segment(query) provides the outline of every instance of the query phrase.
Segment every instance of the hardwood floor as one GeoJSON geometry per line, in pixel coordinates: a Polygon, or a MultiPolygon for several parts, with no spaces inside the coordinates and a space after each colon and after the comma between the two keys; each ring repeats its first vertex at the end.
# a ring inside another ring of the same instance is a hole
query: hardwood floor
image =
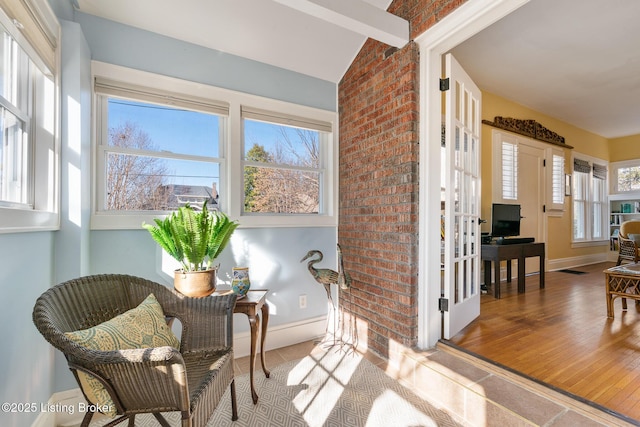
{"type": "Polygon", "coordinates": [[[599,263],[574,269],[587,273],[580,275],[558,272],[546,272],[546,289],[538,289],[538,274],[526,277],[526,293],[517,295],[517,280],[501,283],[502,299],[494,299],[492,289],[481,297],[481,316],[450,341],[463,348],[541,381],[596,403],[633,419],[640,420],[640,307],[629,299],[627,312],[623,312],[620,298],[614,302],[614,319],[607,319],[603,271],[614,263],[599,263]]]}

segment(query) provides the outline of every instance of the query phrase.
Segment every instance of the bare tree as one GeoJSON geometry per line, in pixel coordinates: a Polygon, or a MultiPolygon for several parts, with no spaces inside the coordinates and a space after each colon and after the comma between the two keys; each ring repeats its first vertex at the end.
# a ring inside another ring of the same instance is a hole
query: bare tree
{"type": "Polygon", "coordinates": [[[618,191],[630,191],[640,189],[640,168],[634,167],[630,167],[628,168],[621,168],[618,173],[618,191]]]}
{"type": "MultiPolygon", "coordinates": [[[[121,153],[109,153],[106,160],[107,176],[107,209],[116,210],[159,210],[165,208],[167,201],[167,192],[163,190],[162,184],[167,171],[166,165],[162,159],[153,157],[121,153]]],[[[147,133],[139,129],[136,123],[127,122],[116,127],[109,128],[109,146],[116,147],[155,151],[155,146],[147,133]]]]}
{"type": "Polygon", "coordinates": [[[319,176],[317,172],[300,170],[306,168],[319,168],[319,157],[318,136],[317,132],[303,129],[296,129],[295,140],[281,127],[281,138],[276,144],[273,153],[269,153],[269,163],[276,165],[287,165],[292,167],[272,167],[272,165],[266,165],[252,171],[252,191],[251,198],[253,211],[258,212],[283,213],[309,213],[318,212],[319,206],[319,176]]]}

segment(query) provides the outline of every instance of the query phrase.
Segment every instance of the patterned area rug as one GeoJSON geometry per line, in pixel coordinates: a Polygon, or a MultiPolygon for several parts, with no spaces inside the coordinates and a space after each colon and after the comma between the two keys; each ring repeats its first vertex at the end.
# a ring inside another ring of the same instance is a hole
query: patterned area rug
{"type": "MultiPolygon", "coordinates": [[[[388,376],[381,370],[357,353],[340,351],[336,347],[325,350],[316,349],[311,355],[297,361],[287,362],[272,369],[270,378],[266,379],[260,368],[256,369],[255,384],[259,399],[255,406],[251,400],[248,373],[236,378],[239,421],[231,422],[231,406],[229,392],[225,395],[207,427],[261,427],[266,426],[289,427],[307,426],[312,427],[329,426],[334,427],[445,426],[457,426],[461,425],[448,413],[433,406],[388,376]]],[[[136,426],[154,426],[158,423],[152,416],[136,416],[136,426]]],[[[166,416],[171,425],[180,426],[178,414],[173,413],[166,416]]]]}

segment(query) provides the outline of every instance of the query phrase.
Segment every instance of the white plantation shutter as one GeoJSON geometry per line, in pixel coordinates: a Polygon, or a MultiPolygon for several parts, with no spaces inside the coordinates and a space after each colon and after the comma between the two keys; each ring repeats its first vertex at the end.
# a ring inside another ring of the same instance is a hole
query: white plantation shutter
{"type": "Polygon", "coordinates": [[[518,176],[518,146],[515,144],[503,141],[501,147],[502,192],[502,198],[505,200],[517,200],[518,196],[517,188],[518,176]]]}
{"type": "Polygon", "coordinates": [[[552,158],[552,197],[553,203],[563,204],[564,200],[564,156],[559,156],[554,154],[552,158]]]}
{"type": "Polygon", "coordinates": [[[547,149],[546,160],[546,179],[548,184],[545,190],[546,198],[546,207],[547,211],[553,211],[560,212],[564,210],[565,190],[565,162],[564,151],[560,149],[551,148],[547,149]]]}

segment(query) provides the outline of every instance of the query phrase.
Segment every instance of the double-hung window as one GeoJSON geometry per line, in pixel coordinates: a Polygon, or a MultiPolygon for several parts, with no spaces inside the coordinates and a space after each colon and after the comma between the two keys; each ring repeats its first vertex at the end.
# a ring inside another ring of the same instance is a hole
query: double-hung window
{"type": "Polygon", "coordinates": [[[603,241],[608,238],[607,221],[608,208],[607,203],[607,165],[606,161],[575,153],[573,161],[573,190],[572,194],[573,206],[573,242],[603,241]]]}
{"type": "Polygon", "coordinates": [[[56,55],[58,31],[57,24],[51,18],[27,13],[25,6],[16,2],[8,4],[0,3],[0,232],[9,232],[39,229],[54,229],[58,227],[58,139],[58,99],[56,69],[56,55]]]}
{"type": "Polygon", "coordinates": [[[244,193],[243,214],[304,214],[317,215],[326,212],[326,204],[322,202],[326,167],[326,153],[331,134],[331,124],[247,107],[242,107],[243,131],[243,153],[244,193]]]}
{"type": "Polygon", "coordinates": [[[224,146],[228,108],[226,104],[100,78],[96,78],[95,83],[98,143],[97,213],[131,215],[147,212],[159,213],[174,210],[187,204],[200,210],[205,202],[210,209],[219,209],[224,200],[220,195],[221,173],[224,166],[224,146]]]}
{"type": "Polygon", "coordinates": [[[94,61],[92,67],[94,86],[95,169],[91,228],[96,229],[139,229],[143,221],[149,222],[186,204],[199,208],[206,201],[209,207],[223,211],[246,227],[283,227],[336,226],[336,150],[333,145],[336,113],[330,112],[94,61]]]}

